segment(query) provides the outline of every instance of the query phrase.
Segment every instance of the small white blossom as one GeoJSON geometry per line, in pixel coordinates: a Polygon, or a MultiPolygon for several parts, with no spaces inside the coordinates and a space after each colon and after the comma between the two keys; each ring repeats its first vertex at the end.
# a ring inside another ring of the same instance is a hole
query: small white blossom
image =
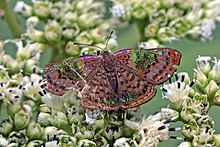
{"type": "Polygon", "coordinates": [[[61,96],[54,95],[45,91],[44,89],[42,92],[39,92],[42,97],[42,101],[48,106],[55,110],[58,110],[63,111],[64,109],[64,103],[66,99],[66,95],[68,94],[65,94],[61,96]]]}
{"type": "Polygon", "coordinates": [[[200,31],[200,35],[201,35],[200,37],[202,41],[211,40],[212,38],[212,33],[215,28],[216,28],[215,21],[216,20],[210,19],[206,19],[208,20],[204,20],[202,23],[200,31]]]}
{"type": "Polygon", "coordinates": [[[217,59],[215,56],[213,61],[211,61],[215,64],[214,65],[212,70],[215,70],[216,74],[220,75],[220,59],[217,59]]]}
{"type": "Polygon", "coordinates": [[[130,140],[127,138],[122,137],[124,138],[120,138],[116,140],[113,146],[116,147],[130,147],[130,146],[127,142],[130,140]]]}
{"type": "Polygon", "coordinates": [[[26,4],[22,1],[18,1],[15,6],[14,8],[14,12],[18,13],[22,13],[20,12],[24,11],[25,6],[26,4]]]}
{"type": "Polygon", "coordinates": [[[8,145],[8,141],[1,135],[0,136],[0,146],[2,147],[6,147],[8,145]]]}
{"type": "Polygon", "coordinates": [[[138,47],[139,45],[139,48],[147,49],[152,48],[156,48],[160,46],[158,42],[156,40],[152,39],[148,40],[147,42],[143,42],[139,43],[138,47]]]}
{"type": "Polygon", "coordinates": [[[38,93],[38,92],[41,88],[40,87],[40,83],[42,79],[42,76],[41,76],[37,74],[31,74],[31,76],[29,77],[25,76],[24,78],[24,82],[25,82],[23,87],[24,91],[24,94],[29,97],[33,99],[37,99],[35,98],[38,93]]]}
{"type": "Polygon", "coordinates": [[[163,94],[163,98],[167,98],[168,99],[172,102],[176,104],[178,103],[182,103],[184,100],[189,98],[188,96],[190,92],[191,88],[190,86],[185,84],[185,82],[176,81],[174,82],[170,83],[172,84],[167,84],[162,87],[162,89],[164,89],[166,91],[164,95],[163,94]]]}
{"type": "Polygon", "coordinates": [[[49,141],[45,143],[45,147],[60,147],[58,145],[58,141],[54,140],[53,141],[49,141]]]}
{"type": "Polygon", "coordinates": [[[112,10],[110,10],[113,16],[113,17],[124,18],[126,17],[126,9],[123,4],[118,3],[114,5],[111,9],[112,10]]]}
{"type": "Polygon", "coordinates": [[[197,69],[204,73],[205,74],[207,74],[211,69],[210,63],[211,59],[211,57],[207,56],[198,56],[197,60],[196,58],[197,69]]]}

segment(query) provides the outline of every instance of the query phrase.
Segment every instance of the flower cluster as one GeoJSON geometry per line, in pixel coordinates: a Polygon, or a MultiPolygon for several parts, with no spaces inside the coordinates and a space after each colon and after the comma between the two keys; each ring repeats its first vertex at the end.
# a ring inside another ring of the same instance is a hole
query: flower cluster
{"type": "Polygon", "coordinates": [[[205,0],[198,1],[190,0],[186,1],[182,0],[168,0],[170,1],[152,0],[145,1],[143,0],[129,0],[131,1],[124,0],[116,1],[118,0],[113,0],[113,5],[111,9],[112,16],[118,18],[122,21],[131,21],[136,23],[138,27],[141,37],[141,41],[145,41],[145,44],[148,44],[147,48],[155,47],[155,45],[148,42],[155,42],[156,45],[169,43],[175,40],[182,39],[180,38],[201,39],[202,41],[211,40],[212,33],[215,28],[215,22],[220,20],[220,0],[213,0],[209,1],[205,0]]]}
{"type": "MultiPolygon", "coordinates": [[[[28,5],[22,1],[17,2],[17,5],[15,6],[14,11],[21,14],[26,17],[27,20],[26,25],[27,29],[25,34],[22,36],[26,36],[34,42],[41,43],[50,47],[53,48],[53,58],[61,58],[61,59],[67,56],[67,55],[76,56],[80,55],[81,51],[87,51],[93,54],[94,47],[74,45],[74,42],[87,44],[92,45],[97,45],[103,47],[111,29],[113,28],[115,21],[109,20],[104,20],[105,11],[105,6],[103,2],[99,2],[91,0],[86,0],[82,1],[78,0],[55,1],[51,1],[33,1],[33,6],[28,5]],[[42,29],[42,22],[44,27],[42,29]]],[[[110,48],[117,46],[117,42],[115,38],[111,38],[111,42],[110,40],[108,46],[110,48]]]]}
{"type": "Polygon", "coordinates": [[[191,81],[187,73],[179,73],[176,77],[176,81],[169,84],[164,85],[161,89],[165,92],[163,97],[169,99],[172,105],[173,109],[178,111],[180,115],[179,119],[184,123],[182,130],[183,135],[184,135],[187,142],[183,142],[180,146],[219,146],[220,144],[218,134],[214,134],[215,131],[214,126],[214,122],[208,112],[211,106],[215,105],[219,105],[220,73],[220,59],[214,58],[213,62],[214,64],[212,68],[210,64],[211,58],[210,56],[203,57],[198,56],[197,60],[197,69],[194,69],[194,74],[195,80],[191,81]],[[195,84],[196,89],[191,88],[195,84]]]}

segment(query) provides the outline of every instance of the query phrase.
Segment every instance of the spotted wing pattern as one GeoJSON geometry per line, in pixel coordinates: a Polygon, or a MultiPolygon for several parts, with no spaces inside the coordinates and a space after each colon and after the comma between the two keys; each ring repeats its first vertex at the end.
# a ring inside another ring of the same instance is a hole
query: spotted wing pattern
{"type": "Polygon", "coordinates": [[[117,52],[112,55],[104,56],[104,53],[100,56],[83,56],[59,62],[47,64],[45,69],[46,71],[46,81],[45,88],[47,91],[56,95],[63,95],[65,92],[74,88],[80,92],[82,98],[81,100],[81,104],[86,107],[92,109],[111,110],[126,109],[139,106],[144,103],[150,100],[156,93],[155,85],[165,82],[176,70],[172,65],[179,65],[181,57],[181,54],[177,50],[166,48],[157,48],[153,49],[125,49],[117,52]]]}
{"type": "Polygon", "coordinates": [[[175,65],[179,65],[180,64],[181,54],[179,51],[173,49],[167,48],[154,48],[152,49],[129,49],[121,50],[115,53],[114,55],[117,61],[126,66],[132,71],[136,73],[141,77],[147,81],[147,82],[158,85],[168,80],[169,76],[170,78],[176,70],[173,66],[175,65]]]}
{"type": "Polygon", "coordinates": [[[86,78],[87,78],[93,74],[93,73],[96,69],[98,65],[99,60],[98,56],[93,55],[95,56],[84,56],[63,61],[59,62],[51,63],[46,65],[45,68],[46,82],[42,87],[49,92],[56,95],[63,95],[66,91],[71,90],[76,86],[80,89],[81,88],[85,86],[86,82],[86,78]]]}
{"type": "Polygon", "coordinates": [[[81,100],[81,104],[86,107],[92,109],[96,109],[98,108],[102,110],[116,110],[120,107],[118,107],[117,95],[111,85],[109,81],[108,82],[107,74],[103,67],[101,66],[100,65],[96,72],[95,73],[88,82],[88,83],[81,91],[82,98],[81,100]]]}
{"type": "Polygon", "coordinates": [[[148,101],[156,94],[156,89],[154,85],[146,81],[133,72],[126,68],[127,67],[120,63],[118,63],[117,66],[117,72],[118,82],[119,88],[118,88],[120,108],[125,109],[139,106],[140,105],[147,102],[148,101]]]}

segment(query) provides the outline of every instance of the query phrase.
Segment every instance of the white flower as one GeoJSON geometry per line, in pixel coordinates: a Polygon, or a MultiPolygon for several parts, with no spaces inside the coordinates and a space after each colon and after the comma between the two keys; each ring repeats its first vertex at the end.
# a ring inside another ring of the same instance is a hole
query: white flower
{"type": "Polygon", "coordinates": [[[165,140],[169,139],[169,134],[168,136],[169,130],[167,123],[166,125],[161,121],[155,121],[150,119],[146,119],[145,121],[144,119],[137,129],[138,130],[140,135],[141,135],[141,140],[139,146],[157,146],[159,143],[159,141],[165,140]]]}
{"type": "Polygon", "coordinates": [[[35,27],[39,22],[40,21],[38,17],[36,16],[32,16],[28,18],[26,22],[27,27],[28,26],[32,26],[35,27]]]}
{"type": "Polygon", "coordinates": [[[156,48],[160,46],[158,42],[157,41],[153,39],[149,39],[147,42],[143,42],[139,43],[138,47],[139,45],[139,48],[147,49],[152,48],[156,48]]]}
{"type": "Polygon", "coordinates": [[[60,147],[58,145],[58,141],[54,140],[50,141],[49,141],[45,143],[45,147],[60,147]]]}
{"type": "Polygon", "coordinates": [[[204,73],[205,74],[207,74],[211,69],[210,63],[211,59],[211,57],[207,56],[198,56],[197,60],[196,58],[197,69],[204,73]]]}
{"type": "Polygon", "coordinates": [[[167,84],[162,87],[162,89],[165,91],[165,95],[164,93],[163,98],[167,98],[168,99],[173,103],[178,104],[178,103],[182,103],[184,100],[189,98],[188,96],[190,92],[191,88],[190,86],[185,84],[185,82],[176,81],[174,82],[170,83],[172,84],[167,84]]]}
{"type": "Polygon", "coordinates": [[[14,12],[19,13],[20,13],[25,16],[30,16],[32,13],[32,7],[26,4],[22,1],[18,1],[15,6],[14,8],[14,12]]]}
{"type": "Polygon", "coordinates": [[[39,93],[42,97],[42,100],[45,104],[53,109],[63,111],[64,109],[64,103],[66,99],[66,95],[68,94],[65,94],[61,96],[54,95],[45,91],[46,90],[42,90],[42,93],[40,90],[39,93]]]}
{"type": "Polygon", "coordinates": [[[31,74],[31,76],[29,77],[25,76],[24,79],[24,86],[23,84],[24,93],[25,95],[33,99],[36,99],[36,95],[37,95],[39,90],[41,89],[40,87],[41,79],[42,81],[42,76],[41,76],[37,74],[31,74]]]}
{"type": "Polygon", "coordinates": [[[179,128],[168,128],[170,122],[171,122],[177,118],[178,118],[179,115],[177,111],[170,109],[166,108],[162,108],[161,111],[154,115],[150,116],[146,119],[145,118],[141,121],[143,122],[136,122],[129,120],[126,119],[126,115],[124,121],[125,125],[133,129],[138,131],[139,135],[141,136],[140,141],[139,143],[138,143],[134,141],[135,144],[141,146],[158,146],[159,142],[163,140],[166,140],[170,138],[169,133],[170,130],[175,131],[181,129],[179,128]]]}
{"type": "Polygon", "coordinates": [[[110,10],[113,16],[113,17],[124,18],[126,17],[126,9],[123,4],[117,3],[118,4],[114,4],[114,6],[110,9],[112,10],[110,10]]]}
{"type": "Polygon", "coordinates": [[[18,1],[15,6],[14,8],[14,12],[19,13],[23,11],[25,7],[26,4],[22,1],[18,1]]]}
{"type": "Polygon", "coordinates": [[[183,142],[177,147],[191,147],[191,143],[189,142],[183,142]]]}
{"type": "Polygon", "coordinates": [[[86,118],[86,122],[91,125],[94,124],[95,124],[96,119],[100,114],[101,113],[100,109],[93,109],[95,110],[90,109],[86,109],[86,113],[85,114],[86,118]]]}
{"type": "Polygon", "coordinates": [[[130,146],[127,142],[130,140],[127,138],[122,137],[124,138],[120,138],[116,140],[113,146],[116,147],[130,147],[130,146]]]}
{"type": "Polygon", "coordinates": [[[213,61],[211,61],[215,64],[214,65],[212,70],[215,70],[216,74],[220,75],[220,59],[217,59],[215,56],[213,61]]]}
{"type": "Polygon", "coordinates": [[[2,147],[6,147],[8,145],[8,141],[1,135],[0,136],[0,146],[2,147]]]}
{"type": "Polygon", "coordinates": [[[200,33],[201,36],[200,37],[202,41],[211,40],[212,38],[212,32],[216,27],[215,22],[216,21],[211,19],[207,19],[203,21],[201,26],[200,33]]]}

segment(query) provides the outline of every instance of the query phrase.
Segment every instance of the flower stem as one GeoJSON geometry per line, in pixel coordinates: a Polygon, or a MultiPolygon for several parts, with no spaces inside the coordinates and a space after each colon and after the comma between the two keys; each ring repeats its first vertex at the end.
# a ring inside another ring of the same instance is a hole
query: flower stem
{"type": "Polygon", "coordinates": [[[4,8],[5,14],[5,19],[12,33],[15,38],[18,38],[22,32],[21,27],[18,22],[17,19],[14,14],[12,10],[9,5],[9,4],[10,3],[5,0],[0,0],[0,6],[3,10],[4,8]]]}

